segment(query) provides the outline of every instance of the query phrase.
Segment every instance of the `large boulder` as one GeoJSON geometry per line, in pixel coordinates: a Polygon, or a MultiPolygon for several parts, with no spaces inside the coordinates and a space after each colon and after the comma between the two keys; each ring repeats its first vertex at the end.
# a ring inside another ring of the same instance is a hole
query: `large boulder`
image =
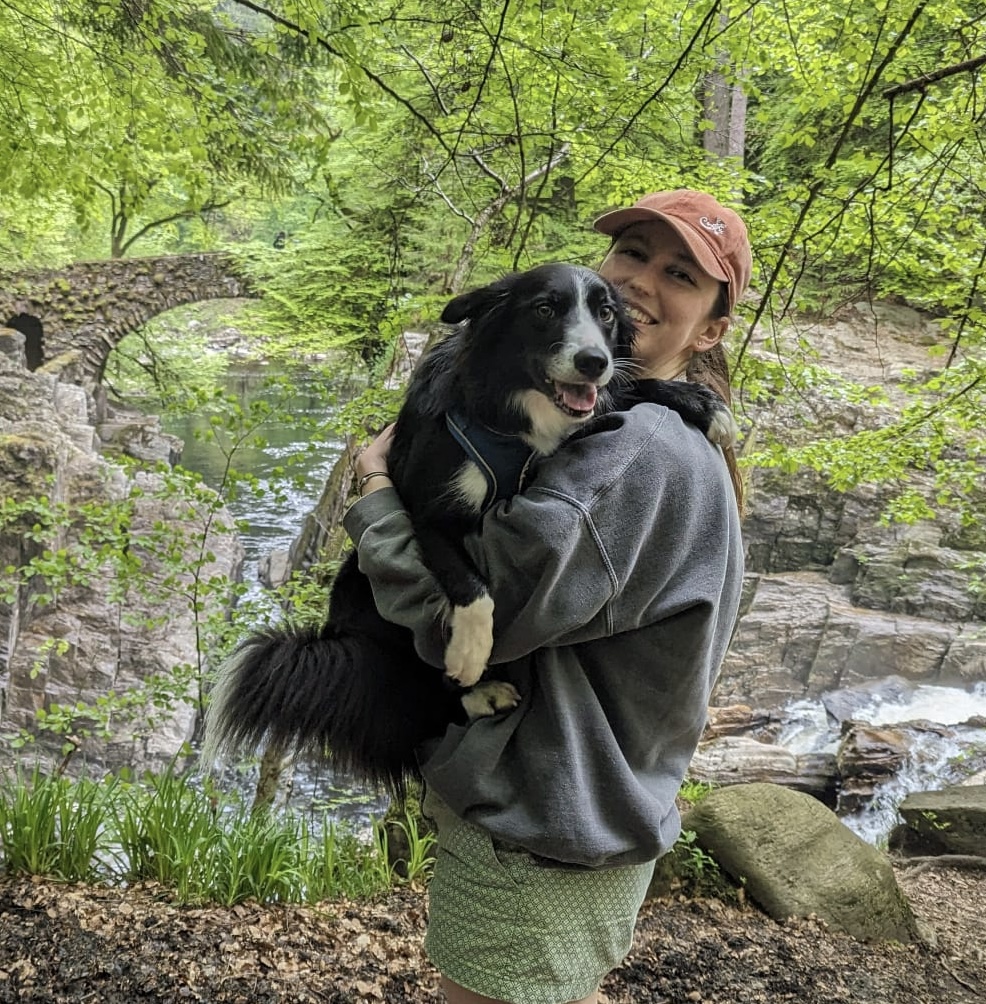
{"type": "Polygon", "coordinates": [[[862,940],[893,940],[904,942],[919,940],[915,918],[897,883],[890,862],[883,853],[854,834],[830,810],[809,795],[768,783],[731,786],[713,791],[686,814],[682,826],[695,832],[697,842],[736,880],[742,883],[749,896],[773,918],[783,921],[791,917],[817,916],[832,928],[862,940]]]}

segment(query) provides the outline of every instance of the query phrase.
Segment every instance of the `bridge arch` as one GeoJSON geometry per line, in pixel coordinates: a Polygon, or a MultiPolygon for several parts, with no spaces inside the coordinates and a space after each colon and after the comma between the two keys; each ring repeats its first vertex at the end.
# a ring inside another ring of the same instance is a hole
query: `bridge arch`
{"type": "Polygon", "coordinates": [[[73,349],[81,356],[81,383],[92,392],[101,382],[108,355],[125,336],[134,332],[154,316],[176,307],[209,299],[256,297],[252,284],[237,269],[233,258],[223,252],[72,263],[61,270],[34,270],[0,275],[0,325],[16,328],[26,336],[28,367],[32,370],[73,349]]]}
{"type": "Polygon", "coordinates": [[[44,338],[43,325],[37,317],[23,312],[0,322],[0,326],[14,329],[20,331],[25,337],[25,349],[27,368],[32,371],[37,369],[44,361],[44,338]]]}

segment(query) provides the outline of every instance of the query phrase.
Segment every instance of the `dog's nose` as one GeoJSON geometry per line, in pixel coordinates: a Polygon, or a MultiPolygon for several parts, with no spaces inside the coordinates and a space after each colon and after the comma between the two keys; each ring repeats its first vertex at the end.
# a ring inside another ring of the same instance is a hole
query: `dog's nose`
{"type": "Polygon", "coordinates": [[[590,379],[596,379],[607,369],[610,359],[607,353],[598,347],[590,347],[579,350],[574,357],[574,366],[580,374],[590,379]]]}

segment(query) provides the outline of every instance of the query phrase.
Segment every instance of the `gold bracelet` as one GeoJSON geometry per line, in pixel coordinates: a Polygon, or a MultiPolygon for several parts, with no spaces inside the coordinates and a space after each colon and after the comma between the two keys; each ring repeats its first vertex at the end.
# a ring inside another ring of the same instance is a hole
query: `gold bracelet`
{"type": "Polygon", "coordinates": [[[390,477],[389,472],[383,471],[375,471],[366,474],[360,478],[357,484],[357,495],[361,500],[363,497],[363,490],[367,482],[371,479],[377,477],[390,477]]]}

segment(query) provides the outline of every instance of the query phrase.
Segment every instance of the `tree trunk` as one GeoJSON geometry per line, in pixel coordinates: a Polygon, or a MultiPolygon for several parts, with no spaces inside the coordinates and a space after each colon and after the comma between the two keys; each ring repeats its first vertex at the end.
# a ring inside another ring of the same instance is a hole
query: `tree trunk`
{"type": "MultiPolygon", "coordinates": [[[[747,102],[744,91],[739,83],[729,84],[722,70],[717,70],[706,75],[703,99],[703,116],[714,124],[703,132],[702,143],[704,150],[715,159],[735,158],[742,167],[745,153],[745,126],[747,102]]],[[[729,54],[721,51],[717,59],[718,67],[725,68],[729,63],[729,54]]],[[[719,25],[723,30],[728,26],[728,15],[720,14],[719,25]]]]}
{"type": "Polygon", "coordinates": [[[706,77],[703,105],[704,117],[713,123],[712,127],[705,130],[702,137],[703,150],[716,159],[736,158],[742,166],[745,150],[746,96],[740,84],[730,85],[723,74],[715,71],[706,77]]]}

